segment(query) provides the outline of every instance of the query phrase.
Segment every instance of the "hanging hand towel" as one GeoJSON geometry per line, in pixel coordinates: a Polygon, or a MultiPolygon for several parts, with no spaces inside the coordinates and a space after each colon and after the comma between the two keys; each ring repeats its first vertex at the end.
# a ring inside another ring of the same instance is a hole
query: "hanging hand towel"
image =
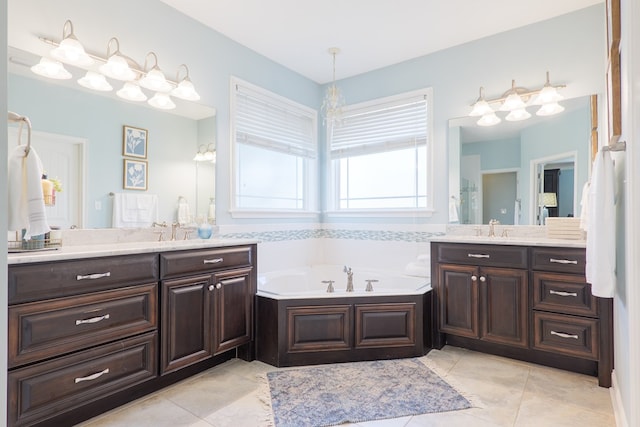
{"type": "Polygon", "coordinates": [[[191,218],[190,209],[188,203],[184,197],[180,197],[178,205],[178,213],[177,215],[178,219],[178,223],[183,226],[189,223],[191,218]]]}
{"type": "Polygon", "coordinates": [[[28,240],[33,236],[44,234],[50,231],[47,220],[41,181],[43,170],[40,159],[33,147],[30,148],[29,154],[25,157],[25,145],[18,145],[9,157],[8,168],[8,203],[9,207],[8,220],[8,230],[26,230],[24,239],[28,240]]]}
{"type": "Polygon", "coordinates": [[[112,226],[115,228],[140,228],[152,226],[153,222],[158,221],[158,199],[157,195],[143,194],[115,193],[113,200],[113,222],[112,226]]]}
{"type": "Polygon", "coordinates": [[[451,223],[455,223],[459,222],[458,207],[458,205],[457,200],[455,196],[451,196],[449,200],[449,222],[451,223]]]}
{"type": "Polygon", "coordinates": [[[580,228],[586,232],[588,227],[589,195],[590,184],[588,180],[584,185],[582,191],[581,201],[580,228]]]}
{"type": "Polygon", "coordinates": [[[609,151],[601,151],[597,155],[594,163],[588,197],[586,260],[586,279],[592,286],[592,295],[599,297],[610,298],[614,296],[616,283],[615,266],[616,259],[615,194],[615,183],[613,162],[609,151]]]}

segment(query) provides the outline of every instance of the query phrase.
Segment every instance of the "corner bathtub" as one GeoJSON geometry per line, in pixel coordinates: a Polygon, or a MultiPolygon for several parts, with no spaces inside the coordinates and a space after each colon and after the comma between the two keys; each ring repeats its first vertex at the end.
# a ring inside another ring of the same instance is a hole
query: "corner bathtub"
{"type": "Polygon", "coordinates": [[[346,292],[347,276],[342,266],[323,265],[290,270],[276,271],[260,275],[258,279],[256,337],[256,353],[259,360],[277,367],[315,364],[423,356],[431,347],[431,314],[432,294],[429,278],[408,276],[381,270],[353,268],[354,292],[346,292]],[[327,285],[321,281],[334,280],[334,293],[326,293],[327,285]],[[375,280],[372,293],[365,291],[367,278],[375,280]]]}
{"type": "Polygon", "coordinates": [[[353,279],[354,291],[346,293],[347,275],[343,271],[343,266],[325,265],[318,266],[304,267],[295,269],[270,272],[259,276],[258,281],[258,295],[278,299],[327,298],[333,298],[349,296],[416,295],[423,294],[431,289],[429,277],[420,277],[403,275],[383,270],[353,268],[353,279]],[[373,291],[369,292],[365,291],[367,280],[378,280],[372,283],[373,291]],[[334,293],[327,293],[328,284],[322,281],[333,281],[334,293]]]}

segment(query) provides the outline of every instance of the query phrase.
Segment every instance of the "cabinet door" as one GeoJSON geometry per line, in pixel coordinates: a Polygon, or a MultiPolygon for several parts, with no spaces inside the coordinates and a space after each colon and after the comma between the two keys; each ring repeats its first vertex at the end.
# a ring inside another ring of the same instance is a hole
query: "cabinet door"
{"type": "Polygon", "coordinates": [[[161,373],[164,374],[198,362],[212,356],[212,300],[214,287],[211,281],[211,275],[203,275],[182,279],[162,281],[162,314],[161,373]]]}
{"type": "Polygon", "coordinates": [[[219,353],[251,341],[252,337],[253,305],[253,296],[251,280],[252,268],[244,268],[214,274],[213,278],[215,286],[215,302],[214,353],[219,353]]]}
{"type": "Polygon", "coordinates": [[[527,270],[482,267],[480,271],[479,281],[480,285],[480,294],[481,340],[527,348],[528,344],[527,308],[528,304],[527,291],[527,270]]]}
{"type": "Polygon", "coordinates": [[[479,338],[478,315],[478,268],[474,266],[446,264],[438,264],[438,281],[439,285],[438,292],[440,315],[440,332],[474,338],[479,338]]]}

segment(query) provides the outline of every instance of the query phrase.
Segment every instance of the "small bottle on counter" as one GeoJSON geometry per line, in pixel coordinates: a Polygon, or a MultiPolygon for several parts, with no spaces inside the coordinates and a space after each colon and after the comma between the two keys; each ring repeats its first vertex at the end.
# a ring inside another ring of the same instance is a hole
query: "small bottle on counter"
{"type": "Polygon", "coordinates": [[[43,173],[42,178],[42,187],[45,205],[49,206],[53,206],[55,203],[55,194],[54,183],[48,179],[47,175],[43,173]]]}

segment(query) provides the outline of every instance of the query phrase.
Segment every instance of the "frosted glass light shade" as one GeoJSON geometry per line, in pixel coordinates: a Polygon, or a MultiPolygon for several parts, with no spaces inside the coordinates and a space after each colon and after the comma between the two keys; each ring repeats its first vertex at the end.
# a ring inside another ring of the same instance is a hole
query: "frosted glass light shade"
{"type": "Polygon", "coordinates": [[[524,109],[525,104],[521,97],[517,93],[513,93],[508,95],[500,108],[500,111],[512,111],[518,109],[524,109]]]}
{"type": "Polygon", "coordinates": [[[485,116],[483,115],[489,114],[493,112],[493,110],[487,102],[483,99],[481,99],[476,102],[473,106],[472,110],[469,114],[469,116],[485,116]]]}
{"type": "Polygon", "coordinates": [[[531,117],[531,114],[523,108],[518,108],[520,109],[514,109],[504,118],[508,121],[519,121],[527,119],[531,117]]]}
{"type": "Polygon", "coordinates": [[[556,88],[546,84],[533,101],[532,104],[537,105],[542,105],[550,103],[556,103],[565,98],[559,94],[556,88]]]}
{"type": "Polygon", "coordinates": [[[126,59],[118,54],[113,54],[115,55],[110,56],[105,64],[101,65],[99,69],[101,73],[109,77],[113,78],[117,80],[126,81],[135,79],[136,74],[129,66],[126,59]]]}
{"type": "Polygon", "coordinates": [[[42,57],[39,62],[39,63],[31,67],[32,72],[39,75],[50,78],[54,79],[63,80],[73,78],[70,72],[66,70],[61,62],[44,57],[42,57]]]}
{"type": "Polygon", "coordinates": [[[175,103],[171,99],[168,94],[159,92],[158,92],[147,102],[152,106],[159,109],[167,110],[176,108],[175,103]]]}
{"type": "Polygon", "coordinates": [[[560,113],[560,112],[564,111],[565,108],[556,102],[552,102],[554,103],[548,103],[543,105],[537,110],[536,115],[539,116],[548,116],[560,113]]]}
{"type": "Polygon", "coordinates": [[[190,101],[196,101],[200,99],[199,94],[195,90],[193,83],[187,78],[185,78],[180,82],[176,88],[172,90],[171,94],[176,97],[182,99],[190,101]]]}
{"type": "Polygon", "coordinates": [[[147,96],[143,93],[138,85],[130,82],[126,82],[122,88],[116,92],[117,96],[126,100],[135,101],[139,102],[147,100],[147,96]]]}
{"type": "Polygon", "coordinates": [[[78,83],[82,86],[94,90],[107,92],[113,90],[113,88],[107,81],[104,75],[91,71],[87,71],[84,77],[78,80],[78,83]]]}
{"type": "Polygon", "coordinates": [[[172,89],[172,85],[168,82],[167,82],[166,78],[162,72],[158,67],[153,67],[141,80],[140,78],[139,84],[143,87],[154,91],[167,92],[172,89]]]}
{"type": "Polygon", "coordinates": [[[501,122],[501,119],[493,112],[491,112],[491,113],[483,115],[476,123],[480,126],[492,126],[497,124],[501,122]]]}
{"type": "Polygon", "coordinates": [[[51,56],[59,60],[73,65],[86,66],[93,64],[94,60],[86,53],[81,43],[73,36],[69,36],[60,42],[59,46],[51,51],[51,56]]]}

